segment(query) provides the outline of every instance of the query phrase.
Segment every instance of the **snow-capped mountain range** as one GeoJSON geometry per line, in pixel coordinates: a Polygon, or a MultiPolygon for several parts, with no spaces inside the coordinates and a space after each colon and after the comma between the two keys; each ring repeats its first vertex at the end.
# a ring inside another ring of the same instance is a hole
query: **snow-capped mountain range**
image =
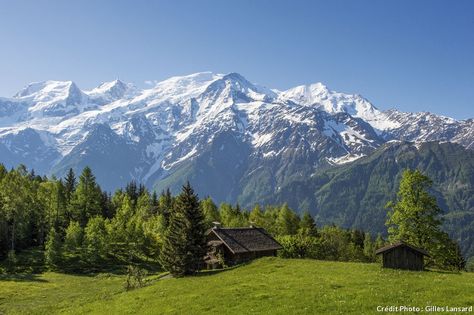
{"type": "Polygon", "coordinates": [[[109,190],[122,186],[129,180],[135,180],[157,189],[178,185],[188,178],[202,183],[202,192],[218,195],[219,200],[233,200],[244,190],[260,189],[263,180],[269,192],[275,191],[290,178],[309,176],[319,169],[349,162],[369,154],[388,141],[404,140],[413,142],[446,141],[458,143],[468,149],[474,149],[474,119],[457,120],[429,113],[406,113],[395,110],[381,111],[360,95],[345,94],[330,90],[321,83],[300,86],[284,91],[280,91],[253,84],[238,73],[222,74],[203,72],[167,79],[148,89],[141,89],[118,80],[104,83],[90,91],[83,91],[71,81],[48,81],[30,84],[10,98],[0,98],[0,161],[10,167],[22,163],[38,172],[62,176],[70,166],[78,171],[87,164],[92,167],[102,186],[109,190]]]}

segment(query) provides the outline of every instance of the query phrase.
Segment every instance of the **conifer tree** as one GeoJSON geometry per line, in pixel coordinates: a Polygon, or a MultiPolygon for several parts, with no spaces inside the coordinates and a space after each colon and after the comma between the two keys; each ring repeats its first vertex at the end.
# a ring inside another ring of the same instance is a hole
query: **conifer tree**
{"type": "Polygon", "coordinates": [[[296,234],[299,226],[299,219],[297,215],[290,209],[286,203],[280,208],[275,222],[277,231],[279,235],[292,235],[296,234]]]}
{"type": "Polygon", "coordinates": [[[129,197],[132,201],[132,202],[136,203],[137,200],[139,195],[137,186],[136,182],[132,180],[132,181],[127,184],[125,190],[125,192],[129,197]]]}
{"type": "Polygon", "coordinates": [[[152,195],[152,199],[151,201],[154,214],[158,214],[159,212],[159,202],[158,197],[156,191],[153,191],[152,195]]]}
{"type": "Polygon", "coordinates": [[[171,213],[173,209],[174,198],[173,197],[171,193],[169,187],[167,190],[162,192],[158,202],[159,204],[159,213],[163,216],[164,222],[165,227],[167,227],[169,223],[171,213]]]}
{"type": "Polygon", "coordinates": [[[163,246],[160,255],[160,260],[164,268],[175,276],[183,276],[193,274],[198,271],[202,262],[205,252],[205,229],[204,216],[200,207],[198,198],[189,182],[183,188],[181,193],[176,199],[173,211],[171,214],[169,224],[165,233],[163,246]]]}
{"type": "Polygon", "coordinates": [[[66,233],[64,241],[64,245],[66,249],[67,250],[71,252],[73,251],[77,251],[82,245],[83,239],[83,230],[78,222],[74,221],[71,221],[68,226],[66,230],[66,233]]]}
{"type": "Polygon", "coordinates": [[[376,250],[382,248],[386,243],[384,239],[383,238],[380,233],[377,236],[377,237],[374,244],[374,249],[376,250]]]}
{"type": "Polygon", "coordinates": [[[367,259],[369,261],[375,261],[375,253],[374,244],[371,237],[370,233],[365,233],[364,236],[364,245],[363,249],[364,255],[367,259]]]}
{"type": "Polygon", "coordinates": [[[64,188],[65,186],[65,194],[66,202],[69,203],[71,199],[71,197],[73,193],[76,188],[76,179],[75,174],[72,168],[70,168],[67,175],[65,179],[64,188]]]}
{"type": "Polygon", "coordinates": [[[71,198],[70,205],[70,211],[74,220],[78,221],[82,228],[86,226],[88,219],[94,216],[102,214],[101,203],[102,196],[100,188],[97,184],[91,169],[89,167],[85,167],[79,179],[79,182],[71,198]]]}
{"type": "Polygon", "coordinates": [[[310,213],[307,211],[305,211],[301,219],[300,224],[299,233],[304,236],[308,236],[317,237],[318,235],[317,228],[314,220],[310,213]]]}
{"type": "Polygon", "coordinates": [[[47,236],[47,240],[45,244],[45,253],[44,251],[46,265],[50,268],[52,268],[56,267],[60,259],[60,255],[61,245],[60,238],[54,226],[52,226],[47,236]]]}
{"type": "Polygon", "coordinates": [[[216,205],[210,197],[207,198],[201,201],[201,205],[205,219],[205,222],[207,227],[211,227],[213,224],[213,222],[220,222],[220,215],[218,209],[216,205]]]}
{"type": "Polygon", "coordinates": [[[105,255],[107,252],[107,242],[106,221],[100,216],[95,216],[90,219],[87,224],[84,230],[84,241],[86,258],[90,261],[93,262],[97,261],[100,257],[105,255]]]}

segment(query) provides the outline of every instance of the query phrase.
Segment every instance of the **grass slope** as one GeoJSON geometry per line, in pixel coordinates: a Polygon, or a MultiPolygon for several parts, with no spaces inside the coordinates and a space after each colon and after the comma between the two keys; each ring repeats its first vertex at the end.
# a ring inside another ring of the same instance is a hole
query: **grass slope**
{"type": "Polygon", "coordinates": [[[376,306],[402,305],[424,307],[429,305],[450,306],[474,306],[474,273],[413,272],[381,269],[378,264],[349,263],[309,260],[288,260],[276,258],[264,258],[247,265],[223,272],[207,272],[195,277],[157,280],[147,287],[124,293],[122,288],[123,276],[82,277],[48,273],[25,279],[1,279],[0,284],[0,313],[52,313],[139,314],[323,314],[367,314],[376,313],[376,306]]]}

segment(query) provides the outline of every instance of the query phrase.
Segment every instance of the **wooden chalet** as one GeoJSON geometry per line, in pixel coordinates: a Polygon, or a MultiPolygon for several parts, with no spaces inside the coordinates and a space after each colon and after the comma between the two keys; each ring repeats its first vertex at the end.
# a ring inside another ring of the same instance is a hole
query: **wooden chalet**
{"type": "Polygon", "coordinates": [[[252,259],[265,256],[276,256],[277,251],[283,247],[269,234],[262,228],[253,227],[239,228],[227,228],[215,227],[207,231],[207,236],[208,252],[205,259],[208,269],[213,269],[217,267],[222,267],[222,262],[226,265],[232,265],[251,260],[252,259]]]}
{"type": "Polygon", "coordinates": [[[424,256],[429,256],[429,254],[424,250],[413,246],[402,241],[383,247],[379,249],[374,253],[377,255],[382,255],[382,266],[385,268],[403,269],[410,270],[415,270],[419,271],[424,269],[424,256]]]}

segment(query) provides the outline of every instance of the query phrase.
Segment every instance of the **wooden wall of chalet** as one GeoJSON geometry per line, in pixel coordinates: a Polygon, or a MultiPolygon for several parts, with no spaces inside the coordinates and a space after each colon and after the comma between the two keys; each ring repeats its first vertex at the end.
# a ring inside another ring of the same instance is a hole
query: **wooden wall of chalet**
{"type": "Polygon", "coordinates": [[[415,251],[408,247],[398,247],[383,253],[383,267],[386,268],[404,269],[411,270],[423,270],[424,266],[424,256],[420,253],[415,251]]]}

